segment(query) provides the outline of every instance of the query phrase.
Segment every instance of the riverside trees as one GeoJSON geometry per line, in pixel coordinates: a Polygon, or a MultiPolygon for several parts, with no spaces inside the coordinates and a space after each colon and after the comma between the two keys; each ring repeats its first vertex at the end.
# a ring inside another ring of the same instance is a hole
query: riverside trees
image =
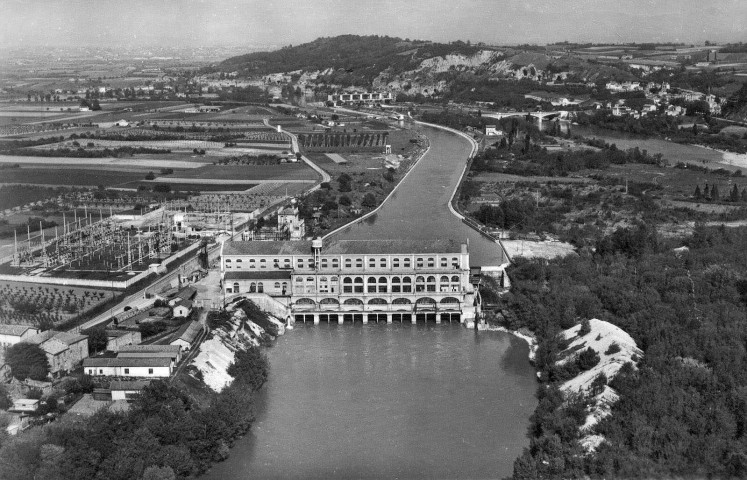
{"type": "Polygon", "coordinates": [[[594,253],[548,261],[517,261],[510,271],[513,287],[502,299],[509,328],[529,327],[538,335],[539,347],[535,363],[544,382],[539,391],[540,402],[530,422],[530,446],[515,463],[514,478],[576,478],[585,476],[610,478],[693,477],[742,477],[747,475],[747,329],[747,229],[697,228],[693,235],[685,239],[686,251],[672,251],[683,243],[659,239],[649,226],[601,242],[611,247],[594,253]],[[589,317],[607,320],[628,332],[644,352],[637,369],[627,365],[609,384],[621,397],[612,408],[612,415],[601,421],[593,431],[606,439],[593,454],[587,454],[579,443],[578,427],[584,422],[577,399],[558,400],[557,386],[574,372],[555,363],[564,346],[555,334],[589,317]]]}
{"type": "Polygon", "coordinates": [[[237,355],[233,369],[238,373],[235,381],[220,393],[212,395],[204,406],[196,403],[191,396],[164,381],[155,381],[145,388],[127,413],[120,413],[102,409],[88,419],[63,419],[42,428],[36,428],[5,441],[0,448],[0,478],[11,480],[41,478],[52,480],[87,478],[100,478],[128,480],[135,478],[187,478],[205,471],[212,462],[226,458],[233,441],[248,431],[254,419],[253,412],[254,394],[267,377],[267,360],[257,349],[237,355]]]}

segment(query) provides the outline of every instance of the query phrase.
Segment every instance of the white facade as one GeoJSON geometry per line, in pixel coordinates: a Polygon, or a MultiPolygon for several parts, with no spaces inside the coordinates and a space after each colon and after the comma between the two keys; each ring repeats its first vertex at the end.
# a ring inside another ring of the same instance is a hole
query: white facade
{"type": "Polygon", "coordinates": [[[444,319],[474,320],[476,311],[475,289],[470,282],[469,256],[467,246],[444,240],[424,241],[355,241],[337,240],[325,246],[321,240],[300,242],[230,242],[225,244],[221,260],[225,295],[256,292],[278,297],[289,306],[292,314],[305,319],[308,314],[317,322],[320,315],[334,315],[339,322],[356,315],[366,322],[368,317],[390,321],[395,314],[400,321],[424,315],[437,321],[444,319]]]}
{"type": "Polygon", "coordinates": [[[93,376],[105,376],[147,378],[168,378],[172,372],[172,361],[168,358],[134,358],[118,357],[116,358],[89,358],[84,360],[83,367],[85,373],[93,376]]]}
{"type": "Polygon", "coordinates": [[[12,345],[14,345],[22,341],[39,333],[39,329],[32,327],[17,325],[0,325],[0,350],[3,350],[12,345]]]}
{"type": "Polygon", "coordinates": [[[387,104],[395,101],[392,92],[345,92],[329,95],[327,100],[335,105],[343,105],[356,104],[360,102],[365,103],[382,103],[387,104]]]}

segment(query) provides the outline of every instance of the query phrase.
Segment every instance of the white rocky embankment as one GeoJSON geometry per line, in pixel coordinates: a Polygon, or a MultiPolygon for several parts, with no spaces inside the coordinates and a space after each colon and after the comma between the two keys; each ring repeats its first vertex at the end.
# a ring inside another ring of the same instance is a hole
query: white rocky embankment
{"type": "MultiPolygon", "coordinates": [[[[592,319],[588,321],[592,330],[582,337],[579,336],[580,324],[561,332],[562,337],[571,342],[568,347],[561,355],[561,359],[557,362],[558,366],[575,360],[579,353],[590,347],[596,351],[600,358],[599,363],[589,370],[581,372],[575,377],[563,383],[560,388],[565,394],[576,393],[590,395],[592,382],[603,372],[608,381],[612,380],[626,363],[631,363],[635,366],[643,354],[630,335],[620,328],[608,322],[597,319],[592,319]],[[607,353],[613,343],[619,346],[619,351],[612,353],[607,353]]],[[[611,413],[611,407],[619,398],[617,392],[607,384],[600,393],[590,397],[591,406],[584,425],[580,427],[582,435],[581,443],[588,452],[594,451],[604,441],[604,437],[593,433],[593,427],[602,419],[611,413]]]]}
{"type": "MultiPolygon", "coordinates": [[[[260,339],[265,332],[262,327],[247,319],[246,315],[242,309],[235,309],[231,319],[225,326],[212,330],[212,337],[200,345],[200,352],[190,363],[202,373],[204,383],[214,391],[220,392],[233,381],[233,377],[227,373],[227,369],[234,361],[236,352],[260,345],[260,339]]],[[[271,322],[284,328],[283,323],[271,317],[271,322]]]]}

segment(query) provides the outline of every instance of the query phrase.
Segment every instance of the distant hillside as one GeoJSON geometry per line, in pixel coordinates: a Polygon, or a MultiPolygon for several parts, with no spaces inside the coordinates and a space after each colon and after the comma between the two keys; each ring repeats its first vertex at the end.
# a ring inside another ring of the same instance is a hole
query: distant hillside
{"type": "Polygon", "coordinates": [[[452,53],[473,54],[480,49],[460,42],[445,44],[426,42],[414,42],[386,36],[371,36],[343,35],[330,38],[320,38],[312,42],[300,45],[285,47],[277,51],[252,53],[230,58],[219,64],[218,69],[225,72],[237,71],[242,75],[261,75],[279,72],[291,72],[299,70],[324,72],[328,82],[346,85],[368,85],[383,71],[390,69],[395,72],[412,69],[425,59],[452,53]]]}

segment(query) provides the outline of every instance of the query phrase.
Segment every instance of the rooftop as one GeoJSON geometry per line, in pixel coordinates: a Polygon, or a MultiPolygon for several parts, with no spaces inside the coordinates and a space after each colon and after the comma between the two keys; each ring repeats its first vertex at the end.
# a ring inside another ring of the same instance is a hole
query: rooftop
{"type": "Polygon", "coordinates": [[[191,300],[192,297],[197,293],[197,289],[195,287],[189,286],[179,291],[176,295],[176,296],[185,300],[191,300]]]}
{"type": "Polygon", "coordinates": [[[37,329],[34,327],[23,325],[0,325],[0,334],[7,335],[21,336],[30,329],[37,329]]]}
{"type": "MultiPolygon", "coordinates": [[[[447,239],[434,239],[432,240],[337,240],[325,241],[321,250],[322,255],[339,255],[343,254],[356,255],[387,254],[420,254],[461,253],[461,245],[457,242],[447,239]]],[[[312,241],[255,241],[237,242],[226,242],[223,251],[223,255],[312,255],[312,241]]]]}
{"type": "Polygon", "coordinates": [[[122,358],[164,358],[175,359],[179,355],[175,352],[125,352],[119,351],[117,357],[122,358]]]}
{"type": "Polygon", "coordinates": [[[148,357],[144,358],[140,357],[118,357],[112,358],[107,358],[101,357],[83,359],[83,367],[169,367],[171,364],[171,358],[153,357],[148,357]]]}
{"type": "Polygon", "coordinates": [[[183,300],[179,300],[174,306],[174,307],[183,306],[189,309],[191,309],[193,305],[193,302],[189,300],[181,299],[183,300]]]}
{"type": "Polygon", "coordinates": [[[67,346],[89,338],[85,335],[74,334],[70,333],[52,330],[47,330],[28,338],[26,342],[38,345],[40,345],[53,339],[67,346]]]}
{"type": "Polygon", "coordinates": [[[181,340],[191,344],[195,339],[199,333],[202,329],[202,325],[198,321],[194,321],[189,323],[184,323],[175,334],[172,341],[181,340]]]}
{"type": "Polygon", "coordinates": [[[181,351],[181,347],[177,345],[159,345],[150,344],[146,345],[130,345],[124,346],[119,348],[119,353],[132,352],[167,352],[177,354],[181,351]]]}

